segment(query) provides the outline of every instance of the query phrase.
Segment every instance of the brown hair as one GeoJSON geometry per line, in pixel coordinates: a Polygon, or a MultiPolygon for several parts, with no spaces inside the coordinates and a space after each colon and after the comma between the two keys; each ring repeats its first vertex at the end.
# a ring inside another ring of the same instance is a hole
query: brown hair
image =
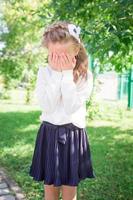
{"type": "Polygon", "coordinates": [[[78,54],[75,56],[76,60],[76,64],[73,70],[74,80],[76,82],[81,74],[84,73],[86,78],[87,78],[88,62],[88,56],[85,48],[80,38],[80,44],[79,42],[76,38],[71,35],[70,34],[68,28],[68,24],[70,24],[70,22],[66,21],[57,21],[59,22],[55,22],[50,25],[48,25],[45,29],[44,34],[43,32],[42,46],[48,48],[48,43],[51,42],[55,43],[56,42],[66,42],[71,40],[73,43],[75,48],[78,48],[78,54]]]}

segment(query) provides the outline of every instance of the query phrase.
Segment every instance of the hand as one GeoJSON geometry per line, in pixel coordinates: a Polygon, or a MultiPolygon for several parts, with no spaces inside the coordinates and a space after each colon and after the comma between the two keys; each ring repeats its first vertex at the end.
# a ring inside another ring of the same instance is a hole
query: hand
{"type": "Polygon", "coordinates": [[[52,69],[59,71],[61,71],[59,60],[59,59],[58,55],[54,52],[50,52],[48,56],[48,62],[50,65],[52,69]]]}
{"type": "Polygon", "coordinates": [[[68,53],[64,53],[60,54],[59,58],[60,56],[59,60],[60,58],[60,66],[62,70],[65,70],[74,69],[75,65],[76,65],[76,61],[75,57],[70,56],[68,53]]]}
{"type": "Polygon", "coordinates": [[[55,52],[51,52],[50,54],[49,52],[48,61],[49,63],[52,68],[58,71],[66,70],[68,69],[72,69],[74,68],[76,64],[76,60],[75,57],[71,57],[69,54],[65,54],[63,53],[59,55],[55,52]]]}

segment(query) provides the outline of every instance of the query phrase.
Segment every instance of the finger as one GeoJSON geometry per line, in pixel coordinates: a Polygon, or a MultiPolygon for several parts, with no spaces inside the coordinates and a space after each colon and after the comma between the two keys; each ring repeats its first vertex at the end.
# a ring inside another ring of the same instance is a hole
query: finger
{"type": "Polygon", "coordinates": [[[49,57],[52,61],[53,57],[53,52],[49,52],[49,57]]]}
{"type": "Polygon", "coordinates": [[[63,59],[65,64],[68,64],[69,62],[69,61],[64,53],[62,53],[61,56],[62,60],[63,59]]]}
{"type": "Polygon", "coordinates": [[[55,59],[56,64],[56,68],[59,69],[60,69],[60,61],[59,56],[60,55],[56,54],[56,61],[55,59]]]}
{"type": "Polygon", "coordinates": [[[57,60],[56,55],[54,51],[52,55],[54,55],[52,57],[53,59],[52,60],[55,65],[56,61],[56,58],[57,60]]]}
{"type": "Polygon", "coordinates": [[[64,60],[60,55],[59,58],[59,65],[61,70],[63,70],[64,65],[65,67],[64,60]]]}
{"type": "Polygon", "coordinates": [[[48,57],[48,61],[51,66],[52,58],[51,53],[49,53],[48,57]]]}
{"type": "Polygon", "coordinates": [[[65,58],[66,62],[70,63],[71,61],[70,56],[66,53],[63,54],[63,55],[65,58]]]}
{"type": "Polygon", "coordinates": [[[55,58],[56,60],[55,52],[53,52],[52,51],[51,60],[53,67],[55,67],[55,58]]]}
{"type": "Polygon", "coordinates": [[[58,56],[55,52],[55,61],[54,61],[56,66],[59,66],[57,64],[58,60],[58,56]]]}
{"type": "Polygon", "coordinates": [[[55,56],[54,52],[52,52],[50,58],[50,64],[53,69],[55,66],[55,56]]]}
{"type": "Polygon", "coordinates": [[[75,57],[73,57],[69,54],[66,54],[66,56],[69,62],[71,63],[75,57]]]}
{"type": "Polygon", "coordinates": [[[57,56],[57,65],[60,70],[61,67],[60,58],[58,54],[57,56]]]}

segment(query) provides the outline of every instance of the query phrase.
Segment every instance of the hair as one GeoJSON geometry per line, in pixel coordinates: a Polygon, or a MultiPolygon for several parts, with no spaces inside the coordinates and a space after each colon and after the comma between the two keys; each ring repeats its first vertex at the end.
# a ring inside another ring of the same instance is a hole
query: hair
{"type": "Polygon", "coordinates": [[[42,42],[42,46],[48,48],[49,41],[50,42],[54,43],[59,42],[63,42],[63,43],[68,41],[72,41],[72,44],[73,42],[75,48],[78,48],[78,54],[75,56],[76,60],[76,64],[73,70],[74,80],[76,83],[78,79],[84,72],[84,74],[87,80],[88,61],[88,56],[85,48],[83,43],[80,38],[80,42],[74,37],[71,35],[70,34],[68,28],[68,24],[70,24],[70,22],[66,21],[59,21],[51,24],[46,27],[44,32],[43,35],[42,42]]]}

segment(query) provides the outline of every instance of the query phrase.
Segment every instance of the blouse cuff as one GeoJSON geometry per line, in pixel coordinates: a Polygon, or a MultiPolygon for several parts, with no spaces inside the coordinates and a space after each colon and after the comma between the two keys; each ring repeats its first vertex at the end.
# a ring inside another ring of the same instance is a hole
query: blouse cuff
{"type": "Polygon", "coordinates": [[[73,80],[73,69],[70,69],[66,70],[62,70],[63,79],[66,80],[73,80]]]}
{"type": "Polygon", "coordinates": [[[62,72],[60,71],[55,70],[49,66],[48,67],[51,71],[53,79],[54,77],[57,81],[58,80],[62,78],[62,72]]]}
{"type": "Polygon", "coordinates": [[[59,79],[62,77],[62,72],[60,72],[56,70],[53,70],[52,68],[52,77],[59,79]]]}

